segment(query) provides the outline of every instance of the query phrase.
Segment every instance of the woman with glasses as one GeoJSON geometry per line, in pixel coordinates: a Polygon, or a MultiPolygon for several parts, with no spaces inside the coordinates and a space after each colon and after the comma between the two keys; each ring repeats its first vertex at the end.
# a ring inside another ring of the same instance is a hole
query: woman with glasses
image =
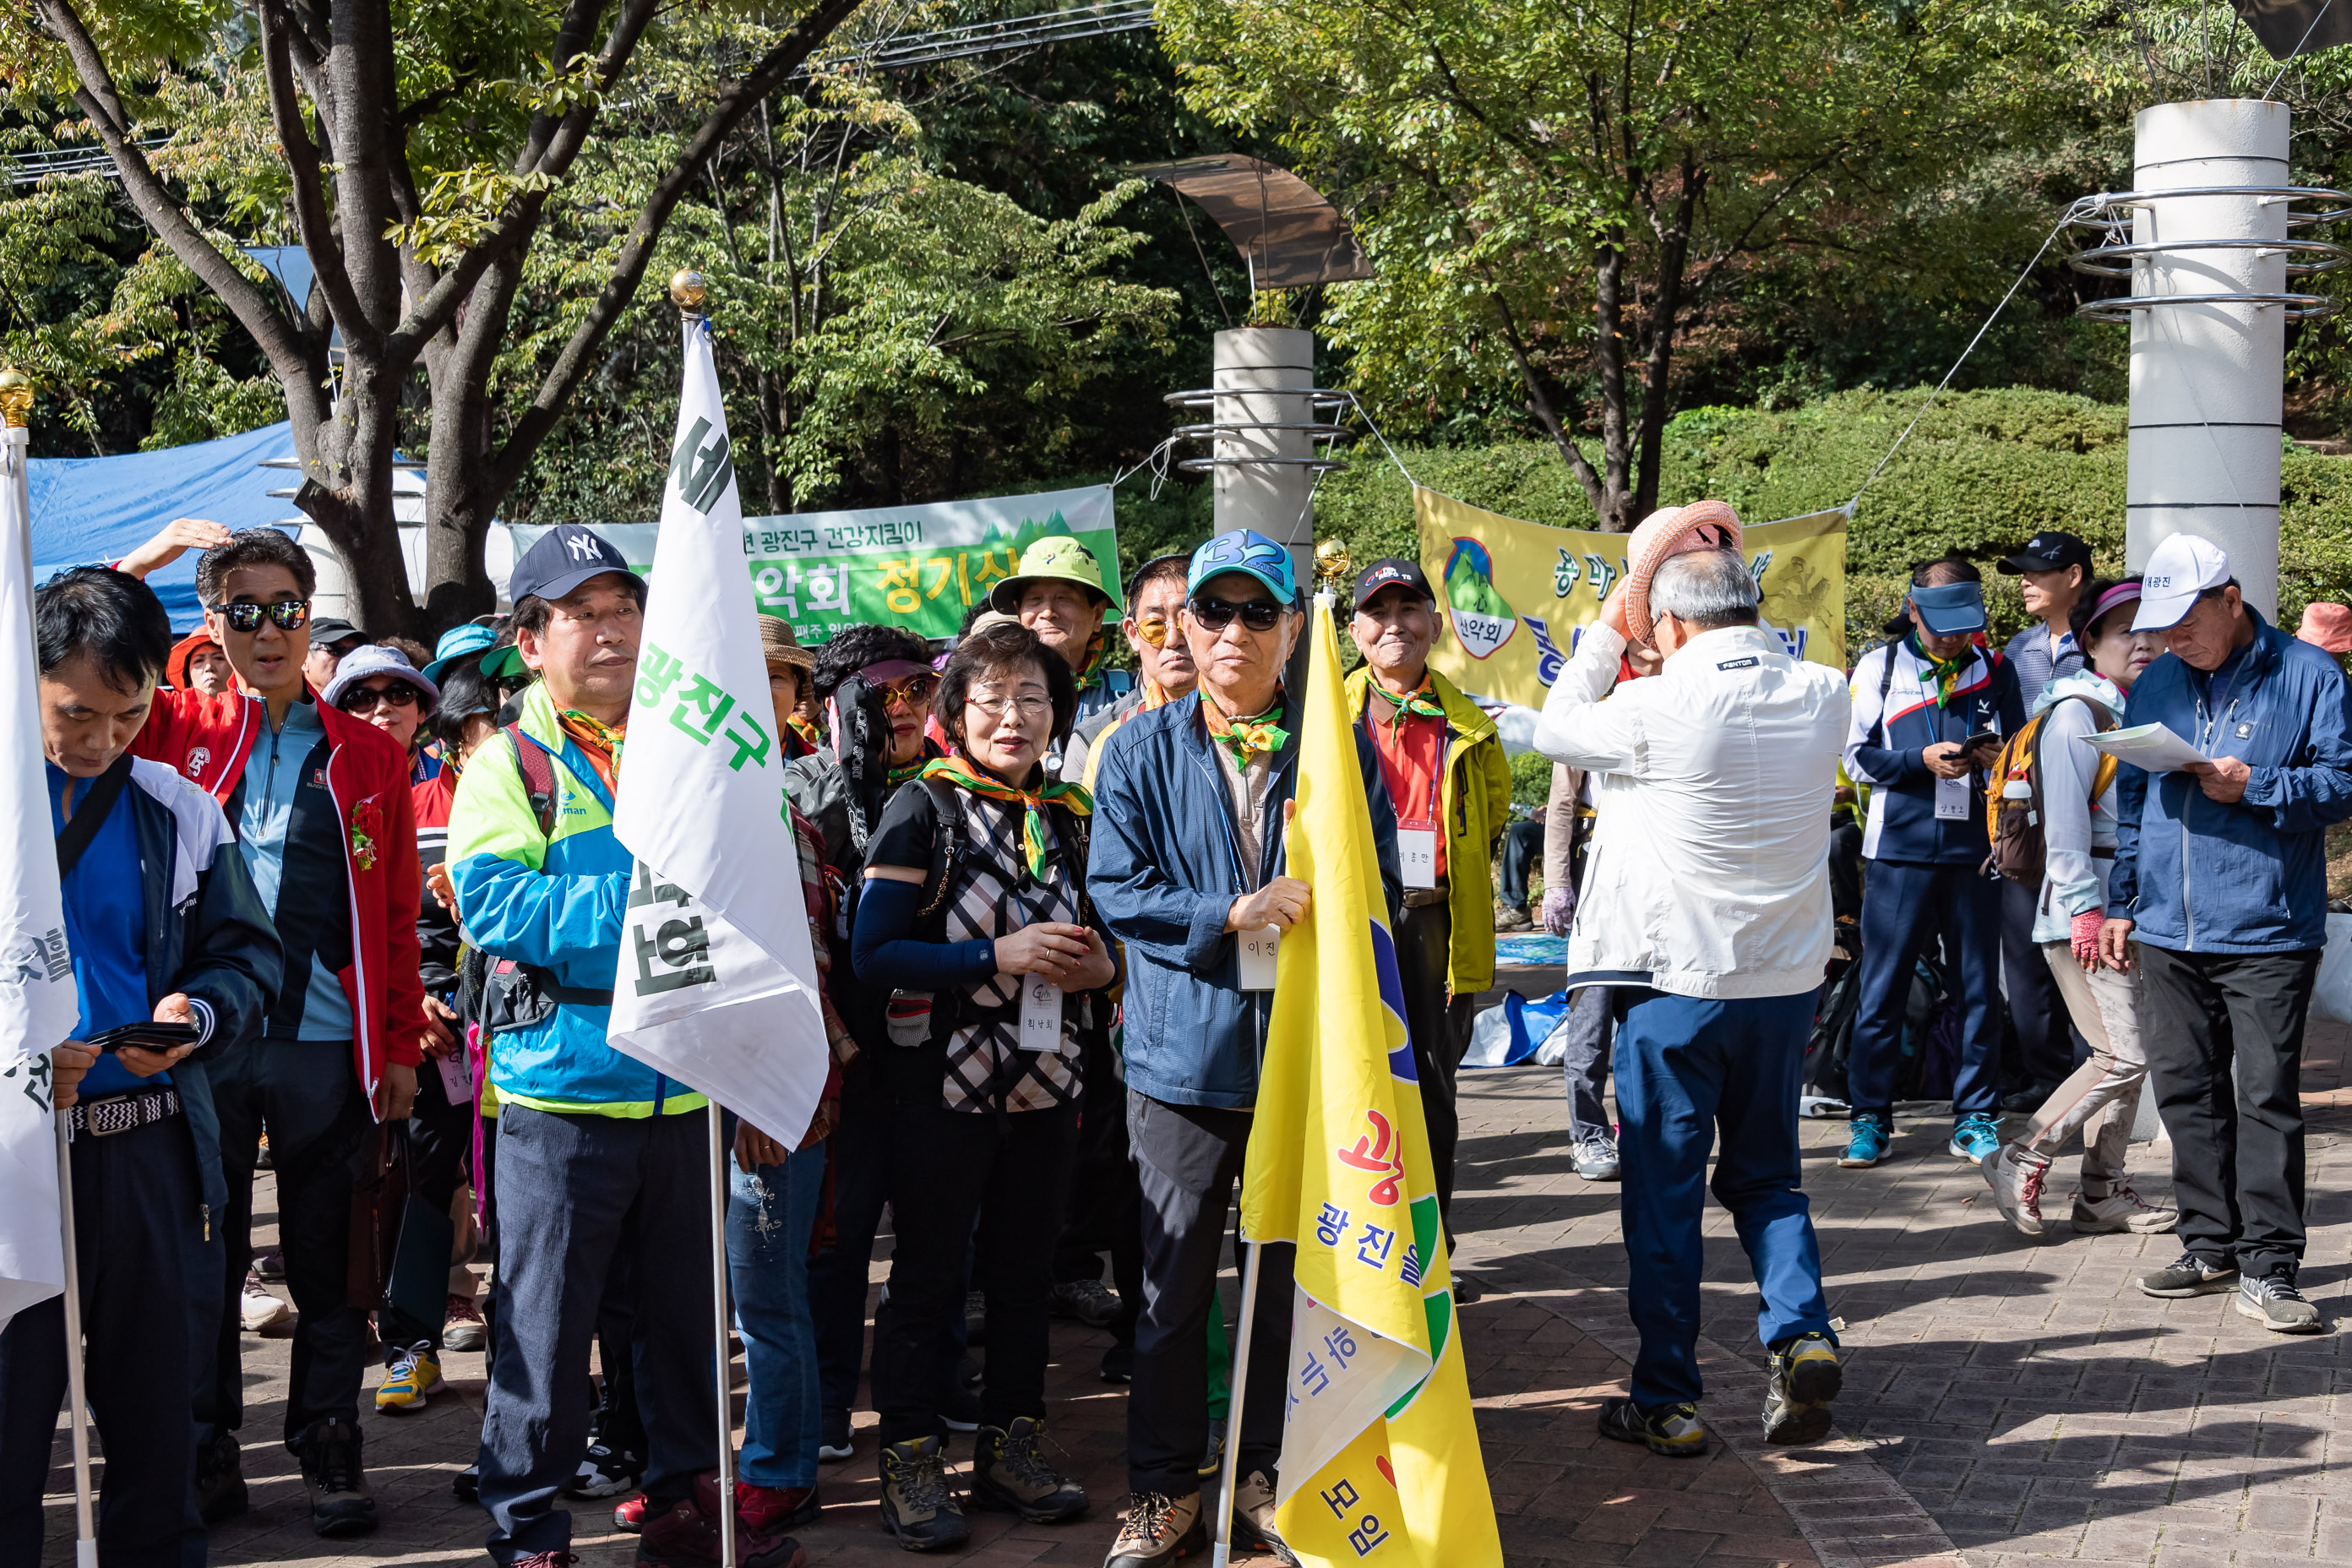
{"type": "Polygon", "coordinates": [[[1051,1268],[1058,1205],[1076,1160],[1082,1037],[1117,978],[1117,963],[1085,898],[1087,792],[1048,778],[1044,759],[1074,716],[1077,693],[1069,666],[1024,627],[994,625],[961,643],[942,673],[935,707],[951,750],[893,798],[868,847],[852,945],[858,979],[888,994],[889,1184],[896,1238],[888,1295],[877,1321],[873,1381],[880,1421],[883,1521],[905,1547],[922,1551],[961,1545],[969,1531],[945,1475],[935,1355],[962,1310],[967,1266],[984,1298],[989,1363],[971,1481],[973,1505],[1015,1511],[1033,1523],[1076,1519],[1088,1506],[1084,1489],[1054,1469],[1042,1450],[1051,1268]]]}
{"type": "Polygon", "coordinates": [[[367,644],[341,658],[335,673],[320,694],[323,702],[373,725],[395,741],[412,763],[412,782],[423,783],[439,769],[416,771],[423,748],[421,731],[440,699],[437,686],[415,667],[406,654],[390,646],[367,644]]]}

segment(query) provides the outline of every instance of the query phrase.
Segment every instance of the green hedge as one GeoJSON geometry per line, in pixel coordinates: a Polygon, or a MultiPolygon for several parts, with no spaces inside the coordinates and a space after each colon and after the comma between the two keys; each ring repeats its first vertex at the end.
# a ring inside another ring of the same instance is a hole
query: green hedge
{"type": "MultiPolygon", "coordinates": [[[[2063,528],[2092,541],[2103,574],[2122,570],[2126,410],[2067,394],[2011,388],[1949,394],[1931,411],[1864,495],[1850,530],[1848,595],[1850,648],[1868,647],[1896,604],[1911,563],[1954,548],[1987,563],[2043,527],[2063,528]]],[[[1715,406],[1685,410],[1667,426],[1661,494],[1667,504],[1712,496],[1729,500],[1748,521],[1760,522],[1836,506],[1850,498],[1927,397],[1925,388],[1900,393],[1845,392],[1782,413],[1715,406]]],[[[1397,457],[1421,483],[1490,510],[1559,527],[1591,527],[1593,514],[1571,472],[1547,442],[1521,442],[1474,447],[1398,447],[1397,457]]],[[[2352,600],[2352,462],[2289,447],[2283,467],[2282,609],[2290,626],[2311,598],[2352,600]]],[[[1328,476],[1317,495],[1318,536],[1346,539],[1357,562],[1416,552],[1409,484],[1375,439],[1355,443],[1348,469],[1328,476]]],[[[1209,532],[1213,506],[1206,484],[1171,486],[1152,500],[1140,477],[1121,488],[1117,508],[1129,569],[1151,554],[1196,542],[1209,532]]],[[[2023,622],[2013,583],[1990,574],[1995,629],[2004,636],[2023,622]]]]}

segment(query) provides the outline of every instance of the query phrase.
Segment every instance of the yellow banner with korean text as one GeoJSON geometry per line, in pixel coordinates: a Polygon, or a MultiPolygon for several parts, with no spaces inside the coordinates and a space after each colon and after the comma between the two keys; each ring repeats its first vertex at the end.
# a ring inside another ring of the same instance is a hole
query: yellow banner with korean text
{"type": "MultiPolygon", "coordinates": [[[[1414,489],[1421,558],[1447,630],[1433,647],[1429,662],[1467,692],[1539,709],[1584,626],[1596,619],[1607,594],[1625,574],[1627,534],[1552,528],[1489,512],[1428,489],[1414,489]]],[[[1844,668],[1846,513],[1839,509],[1743,528],[1745,552],[1761,591],[1761,619],[1796,658],[1844,668]]]]}

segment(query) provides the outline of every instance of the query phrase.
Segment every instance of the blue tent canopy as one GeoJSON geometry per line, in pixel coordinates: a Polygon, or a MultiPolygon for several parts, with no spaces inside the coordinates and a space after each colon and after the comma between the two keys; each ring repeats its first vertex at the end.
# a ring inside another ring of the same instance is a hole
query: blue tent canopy
{"type": "MultiPolygon", "coordinates": [[[[93,458],[33,458],[28,465],[35,583],[70,565],[111,563],[179,517],[206,518],[232,529],[282,525],[291,533],[292,503],[267,493],[297,481],[291,470],[259,468],[264,459],[293,455],[289,423],[280,422],[242,435],[157,451],[93,458]]],[[[195,557],[192,552],[150,578],[177,629],[194,629],[202,618],[194,586],[195,557]]]]}

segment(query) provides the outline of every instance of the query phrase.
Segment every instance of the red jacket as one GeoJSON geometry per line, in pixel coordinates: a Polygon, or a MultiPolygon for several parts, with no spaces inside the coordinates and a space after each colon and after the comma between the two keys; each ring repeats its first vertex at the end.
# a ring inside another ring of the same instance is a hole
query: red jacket
{"type": "MultiPolygon", "coordinates": [[[[338,975],[355,1018],[354,1067],[379,1121],[384,1111],[383,1068],[387,1062],[414,1067],[420,1063],[424,1017],[416,921],[421,885],[408,759],[394,741],[372,725],[321,704],[317,714],[331,746],[324,782],[343,825],[343,847],[352,900],[353,963],[338,975]]],[[[210,696],[191,691],[157,690],[152,714],[131,749],[135,755],[172,765],[226,805],[257,738],[268,721],[263,700],[234,692],[210,696]]]]}

